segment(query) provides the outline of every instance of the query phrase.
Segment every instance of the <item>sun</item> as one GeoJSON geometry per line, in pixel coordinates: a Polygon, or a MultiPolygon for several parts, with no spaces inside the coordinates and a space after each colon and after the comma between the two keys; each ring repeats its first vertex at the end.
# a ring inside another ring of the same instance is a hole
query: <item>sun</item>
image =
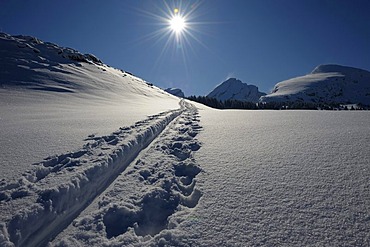
{"type": "Polygon", "coordinates": [[[196,43],[207,49],[209,48],[200,40],[198,35],[203,35],[201,25],[207,24],[204,22],[200,22],[202,14],[201,8],[200,8],[202,1],[187,1],[176,0],[172,1],[152,1],[154,5],[148,7],[149,11],[142,9],[137,9],[145,17],[152,19],[148,26],[157,27],[150,33],[139,39],[139,45],[143,42],[150,42],[154,46],[160,46],[159,54],[155,67],[158,62],[170,53],[176,57],[182,59],[185,67],[189,67],[187,61],[190,51],[195,53],[196,43]],[[178,6],[174,6],[176,2],[178,6]]]}
{"type": "Polygon", "coordinates": [[[159,71],[160,66],[163,66],[164,62],[168,63],[179,62],[188,73],[191,64],[189,58],[193,55],[198,55],[198,51],[200,46],[204,49],[212,52],[208,46],[200,39],[205,33],[205,26],[212,22],[202,20],[207,12],[204,5],[202,8],[203,0],[189,1],[183,1],[179,0],[167,1],[162,1],[147,1],[151,3],[146,8],[136,10],[146,19],[147,23],[145,30],[150,32],[139,38],[136,44],[140,45],[146,43],[150,44],[151,48],[157,48],[157,58],[153,64],[153,70],[159,71]]]}
{"type": "Polygon", "coordinates": [[[174,15],[169,21],[169,25],[171,30],[177,34],[179,34],[184,31],[186,27],[186,23],[185,18],[179,15],[174,15]]]}

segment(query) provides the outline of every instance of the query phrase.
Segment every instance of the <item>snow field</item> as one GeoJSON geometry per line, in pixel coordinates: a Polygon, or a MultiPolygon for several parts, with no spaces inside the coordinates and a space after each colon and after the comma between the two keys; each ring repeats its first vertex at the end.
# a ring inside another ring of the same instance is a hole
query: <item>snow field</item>
{"type": "Polygon", "coordinates": [[[203,130],[198,137],[203,146],[195,155],[197,162],[206,172],[199,174],[197,186],[204,194],[193,215],[195,220],[191,227],[184,229],[193,237],[183,242],[194,240],[193,246],[349,246],[370,246],[370,168],[369,164],[370,156],[370,115],[369,111],[355,112],[299,111],[216,111],[203,107],[199,111],[201,116],[200,120],[203,130]]]}
{"type": "MultiPolygon", "coordinates": [[[[370,141],[369,112],[286,111],[217,111],[195,103],[198,109],[183,100],[178,110],[179,99],[168,94],[130,73],[107,66],[96,57],[27,36],[11,36],[0,32],[0,144],[2,155],[0,168],[0,246],[10,247],[21,246],[185,246],[370,246],[370,182],[370,141]]],[[[334,65],[324,65],[317,68],[309,75],[279,83],[268,99],[327,100],[331,98],[347,102],[354,96],[368,102],[368,71],[334,65]]]]}
{"type": "Polygon", "coordinates": [[[34,165],[32,169],[23,174],[21,178],[8,181],[3,179],[0,185],[0,203],[1,221],[0,246],[37,246],[45,244],[62,230],[98,195],[133,161],[140,151],[150,144],[168,124],[185,110],[187,103],[181,101],[181,109],[173,110],[152,116],[145,120],[141,121],[130,127],[121,128],[110,135],[99,137],[92,135],[88,138],[85,145],[80,150],[56,156],[48,157],[43,161],[34,165]]]}
{"type": "Polygon", "coordinates": [[[196,186],[196,176],[202,171],[193,157],[193,153],[199,150],[202,144],[195,138],[200,130],[197,110],[189,105],[185,111],[145,150],[138,157],[129,168],[125,170],[103,194],[98,198],[62,233],[52,242],[51,246],[171,246],[177,246],[186,233],[181,231],[181,225],[190,223],[192,210],[198,203],[202,193],[196,186]]]}

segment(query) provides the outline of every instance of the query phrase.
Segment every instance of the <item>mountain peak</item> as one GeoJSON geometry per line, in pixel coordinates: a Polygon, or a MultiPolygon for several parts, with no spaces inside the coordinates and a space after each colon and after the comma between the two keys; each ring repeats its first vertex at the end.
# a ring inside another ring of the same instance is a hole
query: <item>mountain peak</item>
{"type": "Polygon", "coordinates": [[[168,88],[163,91],[167,91],[166,92],[178,97],[182,98],[186,97],[185,96],[182,90],[178,88],[168,88]]]}
{"type": "MultiPolygon", "coordinates": [[[[227,80],[222,83],[244,83],[242,81],[236,78],[228,78],[227,80]]],[[[244,84],[246,84],[245,82],[244,84]]]]}
{"type": "Polygon", "coordinates": [[[252,102],[258,102],[259,98],[264,95],[266,94],[258,91],[258,87],[244,83],[240,80],[235,78],[229,78],[214,89],[206,96],[210,97],[215,98],[219,100],[229,100],[231,99],[252,102]]]}

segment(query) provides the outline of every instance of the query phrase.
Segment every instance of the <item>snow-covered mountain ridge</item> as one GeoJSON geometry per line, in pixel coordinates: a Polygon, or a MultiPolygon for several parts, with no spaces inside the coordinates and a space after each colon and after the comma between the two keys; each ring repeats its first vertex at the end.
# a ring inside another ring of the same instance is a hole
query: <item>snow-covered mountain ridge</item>
{"type": "Polygon", "coordinates": [[[349,103],[370,105],[370,72],[362,69],[330,64],[317,66],[310,74],[303,76],[294,78],[277,83],[272,93],[261,97],[260,102],[289,102],[296,101],[316,103],[340,103],[345,104],[349,103]]]}
{"type": "Polygon", "coordinates": [[[219,85],[208,94],[207,97],[215,98],[219,100],[228,100],[232,99],[236,100],[252,102],[258,102],[260,97],[266,94],[264,93],[259,91],[257,86],[252,85],[248,85],[239,80],[235,78],[229,78],[229,79],[225,81],[219,85]]]}

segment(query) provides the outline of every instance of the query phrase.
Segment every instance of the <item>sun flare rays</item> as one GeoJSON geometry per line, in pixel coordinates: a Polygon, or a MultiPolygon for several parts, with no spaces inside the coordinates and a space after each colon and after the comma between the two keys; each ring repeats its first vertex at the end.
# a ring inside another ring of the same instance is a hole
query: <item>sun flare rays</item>
{"type": "Polygon", "coordinates": [[[153,72],[164,65],[164,63],[173,63],[175,62],[185,70],[187,75],[189,73],[190,57],[199,55],[197,51],[201,47],[208,49],[205,44],[201,41],[201,37],[204,33],[204,26],[205,22],[201,22],[200,20],[204,14],[204,12],[201,7],[202,0],[193,2],[187,1],[163,1],[160,3],[156,2],[152,5],[141,9],[136,10],[141,13],[143,19],[150,19],[150,23],[145,23],[145,28],[151,29],[152,31],[139,38],[135,43],[135,45],[145,45],[149,48],[158,51],[157,56],[153,62],[153,72]]]}
{"type": "Polygon", "coordinates": [[[181,1],[177,1],[178,5],[173,4],[163,1],[162,4],[155,5],[152,11],[141,11],[146,17],[150,17],[154,21],[150,24],[158,26],[157,30],[145,36],[144,39],[156,43],[168,39],[165,43],[164,50],[170,49],[171,47],[177,49],[181,48],[186,50],[186,46],[190,46],[193,40],[199,43],[199,39],[195,38],[194,32],[195,33],[199,22],[194,22],[197,16],[196,13],[199,7],[199,3],[195,4],[185,3],[181,1]]]}

